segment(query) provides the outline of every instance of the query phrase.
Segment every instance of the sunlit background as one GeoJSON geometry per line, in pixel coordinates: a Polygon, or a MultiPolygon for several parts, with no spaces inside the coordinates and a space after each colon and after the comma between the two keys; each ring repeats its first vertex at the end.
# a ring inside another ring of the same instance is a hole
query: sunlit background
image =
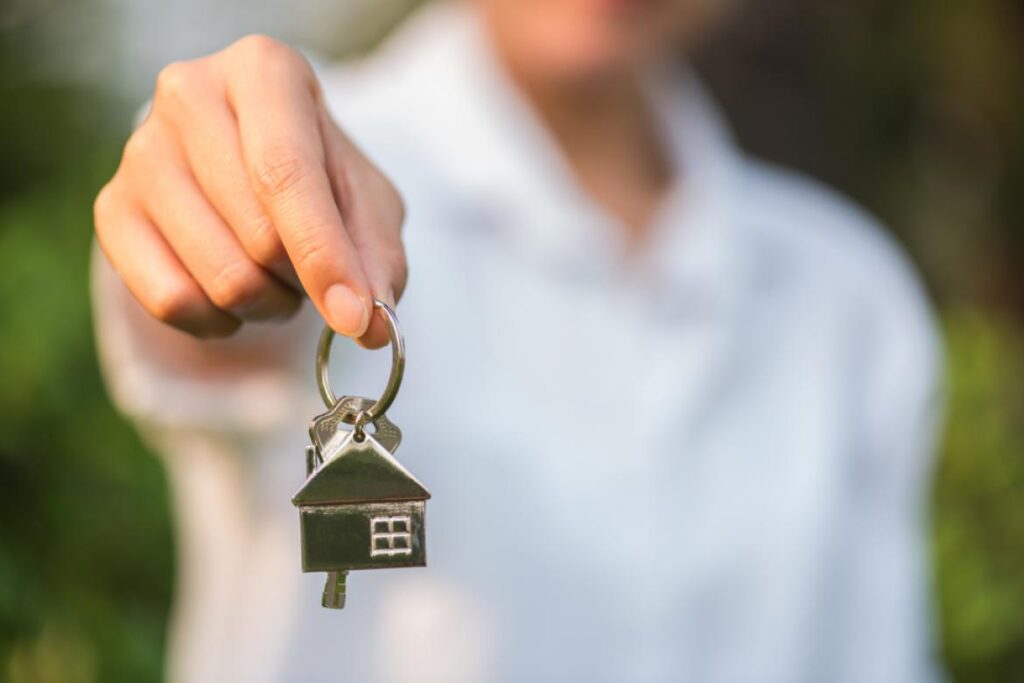
{"type": "MultiPolygon", "coordinates": [[[[158,681],[174,559],[166,483],[160,464],[113,411],[104,393],[95,360],[87,281],[92,196],[113,171],[133,116],[163,63],[212,51],[251,31],[273,34],[326,59],[366,50],[415,3],[411,0],[174,0],[5,0],[0,6],[0,681],[158,681]]],[[[955,681],[1024,681],[1024,7],[1016,0],[903,0],[741,0],[735,18],[699,55],[699,66],[748,150],[817,176],[861,202],[891,227],[923,271],[944,323],[948,362],[949,423],[934,486],[931,529],[943,657],[955,681]]]]}

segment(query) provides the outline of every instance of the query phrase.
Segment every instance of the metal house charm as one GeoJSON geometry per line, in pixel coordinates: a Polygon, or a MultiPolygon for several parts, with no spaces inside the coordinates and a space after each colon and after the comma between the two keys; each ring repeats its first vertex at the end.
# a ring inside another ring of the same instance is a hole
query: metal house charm
{"type": "Polygon", "coordinates": [[[393,311],[380,301],[374,303],[381,310],[388,324],[392,347],[392,372],[383,396],[375,403],[366,398],[350,397],[335,398],[328,385],[327,368],[333,331],[326,327],[321,337],[317,358],[317,373],[320,392],[330,410],[311,421],[310,432],[312,443],[306,453],[307,479],[291,501],[299,508],[303,572],[326,571],[328,576],[323,599],[324,607],[342,608],[345,601],[345,581],[348,570],[426,565],[424,515],[429,491],[392,456],[401,439],[401,431],[383,416],[397,393],[404,368],[404,346],[393,311]]]}

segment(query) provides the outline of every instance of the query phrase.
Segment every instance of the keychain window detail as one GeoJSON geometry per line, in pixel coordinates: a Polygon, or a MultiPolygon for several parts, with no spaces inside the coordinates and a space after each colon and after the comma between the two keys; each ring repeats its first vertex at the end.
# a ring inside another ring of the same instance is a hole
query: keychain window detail
{"type": "Polygon", "coordinates": [[[411,517],[404,515],[399,516],[381,517],[374,517],[370,519],[371,535],[371,545],[370,552],[371,556],[383,556],[410,555],[412,550],[411,517]]]}

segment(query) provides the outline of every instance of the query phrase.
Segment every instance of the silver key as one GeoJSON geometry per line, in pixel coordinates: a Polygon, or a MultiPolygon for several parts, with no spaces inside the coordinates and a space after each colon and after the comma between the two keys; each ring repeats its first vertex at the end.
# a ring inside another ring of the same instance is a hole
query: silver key
{"type": "MultiPolygon", "coordinates": [[[[343,396],[328,411],[312,420],[309,429],[312,446],[327,460],[336,450],[344,433],[340,429],[343,424],[354,426],[359,415],[371,408],[374,402],[366,398],[350,396],[343,396]]],[[[391,453],[394,453],[401,441],[401,432],[392,422],[382,415],[372,420],[374,438],[391,453]]],[[[312,472],[307,470],[307,476],[312,472]]]]}

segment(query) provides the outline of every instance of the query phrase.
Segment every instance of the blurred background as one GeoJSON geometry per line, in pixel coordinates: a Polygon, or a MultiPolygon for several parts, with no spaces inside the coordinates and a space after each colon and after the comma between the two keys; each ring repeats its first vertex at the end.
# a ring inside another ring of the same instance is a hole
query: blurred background
{"type": "MultiPolygon", "coordinates": [[[[96,365],[87,278],[94,194],[114,170],[133,117],[162,63],[207,53],[249,32],[269,33],[331,59],[366,51],[416,3],[412,0],[295,0],[261,3],[229,0],[6,0],[0,1],[0,681],[159,681],[175,557],[166,483],[160,464],[109,406],[96,365]]],[[[853,196],[888,224],[921,268],[942,319],[946,336],[949,418],[932,492],[931,535],[943,658],[956,681],[1024,681],[1024,6],[1017,0],[904,0],[742,0],[734,17],[696,56],[700,71],[723,105],[743,146],[754,154],[801,169],[853,196]]]]}

